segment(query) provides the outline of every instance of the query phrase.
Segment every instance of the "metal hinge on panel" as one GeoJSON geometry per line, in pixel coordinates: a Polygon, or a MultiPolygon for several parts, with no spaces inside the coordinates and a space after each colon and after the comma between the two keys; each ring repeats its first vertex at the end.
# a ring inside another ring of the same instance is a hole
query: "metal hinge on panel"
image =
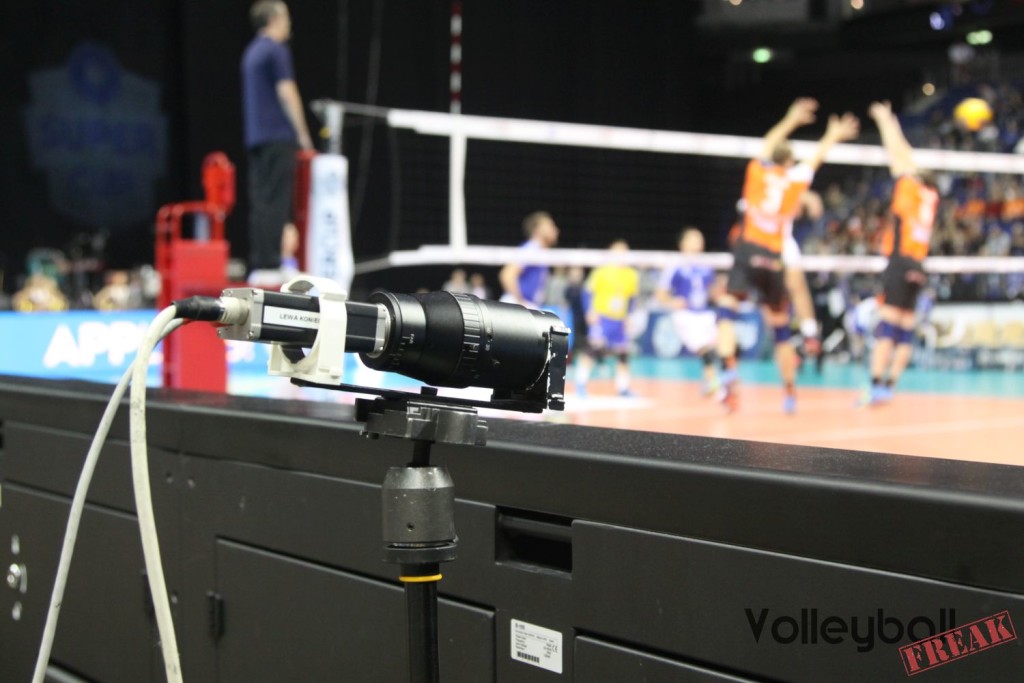
{"type": "Polygon", "coordinates": [[[208,611],[208,625],[210,637],[216,642],[220,639],[224,631],[224,601],[222,596],[218,593],[214,591],[207,591],[208,611]]]}

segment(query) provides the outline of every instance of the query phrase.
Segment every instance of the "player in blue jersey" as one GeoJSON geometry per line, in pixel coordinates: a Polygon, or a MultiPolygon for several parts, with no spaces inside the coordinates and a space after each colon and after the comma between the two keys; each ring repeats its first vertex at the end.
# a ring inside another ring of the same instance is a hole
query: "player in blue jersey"
{"type": "MultiPolygon", "coordinates": [[[[537,308],[542,305],[549,272],[547,265],[535,265],[520,263],[510,263],[503,267],[499,274],[499,279],[504,292],[501,301],[516,303],[533,308],[537,308]]],[[[524,250],[537,250],[550,248],[557,245],[559,230],[551,215],[544,211],[538,211],[528,215],[523,221],[523,230],[527,238],[520,248],[524,250]]]]}
{"type": "Polygon", "coordinates": [[[704,237],[697,228],[688,227],[681,233],[678,243],[679,250],[684,256],[683,263],[664,269],[655,296],[660,303],[672,310],[672,321],[677,333],[688,351],[701,359],[703,366],[703,393],[709,396],[718,388],[718,379],[715,367],[715,347],[717,340],[716,313],[712,304],[722,289],[711,266],[690,263],[688,258],[704,251],[704,237]]]}

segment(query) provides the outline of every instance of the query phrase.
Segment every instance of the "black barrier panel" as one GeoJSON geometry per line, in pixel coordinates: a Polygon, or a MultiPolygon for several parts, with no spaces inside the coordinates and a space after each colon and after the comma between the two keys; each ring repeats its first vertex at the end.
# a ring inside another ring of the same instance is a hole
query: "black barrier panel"
{"type": "MultiPolygon", "coordinates": [[[[1023,641],[1007,636],[1024,617],[1024,473],[1024,469],[988,464],[490,419],[489,446],[435,446],[433,461],[448,468],[455,483],[458,559],[442,566],[440,626],[442,680],[479,682],[780,680],[785,681],[904,680],[915,667],[931,681],[1013,680],[1024,667],[1023,641]],[[989,647],[939,650],[911,642],[977,620],[989,647]]],[[[148,421],[156,511],[186,681],[286,680],[403,681],[405,637],[396,567],[382,562],[380,485],[388,468],[408,462],[412,446],[398,439],[365,440],[344,406],[154,391],[148,421]]],[[[0,671],[4,680],[26,680],[32,665],[70,494],[110,387],[4,378],[0,380],[0,416],[6,437],[0,460],[0,568],[23,562],[30,578],[26,593],[0,585],[0,671]]],[[[53,659],[61,669],[97,682],[161,680],[156,634],[149,616],[127,467],[127,420],[118,418],[97,472],[53,659]]]]}
{"type": "MultiPolygon", "coordinates": [[[[402,681],[408,670],[405,631],[405,604],[402,589],[392,583],[378,581],[227,541],[219,541],[215,550],[218,578],[216,592],[224,606],[223,633],[216,644],[219,680],[252,682],[354,680],[402,681]]],[[[439,630],[445,635],[440,646],[441,680],[470,683],[493,680],[493,615],[490,611],[443,600],[439,607],[439,630]]]]}

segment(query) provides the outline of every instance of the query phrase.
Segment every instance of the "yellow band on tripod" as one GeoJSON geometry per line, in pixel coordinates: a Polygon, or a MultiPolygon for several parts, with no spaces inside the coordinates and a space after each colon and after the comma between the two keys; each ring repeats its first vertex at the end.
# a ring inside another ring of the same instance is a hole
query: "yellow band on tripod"
{"type": "Polygon", "coordinates": [[[438,573],[439,574],[424,576],[399,576],[399,581],[406,583],[415,583],[436,582],[442,580],[442,574],[438,573]]]}

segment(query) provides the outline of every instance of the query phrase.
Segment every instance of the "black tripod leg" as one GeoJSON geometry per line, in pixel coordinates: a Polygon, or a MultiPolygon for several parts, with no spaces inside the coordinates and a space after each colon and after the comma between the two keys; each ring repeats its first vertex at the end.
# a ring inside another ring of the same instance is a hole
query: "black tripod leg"
{"type": "Polygon", "coordinates": [[[409,567],[403,567],[403,574],[399,579],[404,583],[407,603],[409,649],[410,683],[439,683],[438,633],[437,624],[437,583],[441,577],[438,564],[409,567]]]}

